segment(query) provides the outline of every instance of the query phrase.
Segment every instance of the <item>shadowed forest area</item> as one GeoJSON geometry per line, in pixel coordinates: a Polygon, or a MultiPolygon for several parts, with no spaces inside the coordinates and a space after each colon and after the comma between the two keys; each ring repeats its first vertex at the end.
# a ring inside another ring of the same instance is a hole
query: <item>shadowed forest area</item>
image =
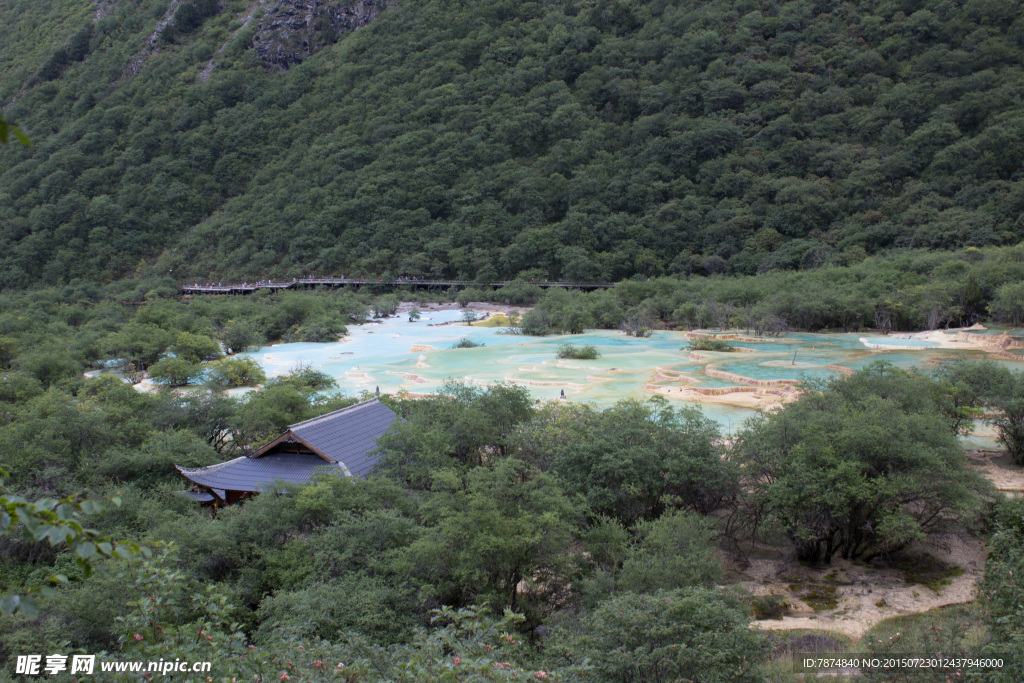
{"type": "Polygon", "coordinates": [[[2,49],[0,100],[36,145],[3,149],[0,179],[0,287],[174,273],[185,279],[250,279],[306,272],[619,281],[636,274],[749,274],[860,263],[866,255],[902,248],[944,249],[1016,243],[1022,237],[1022,53],[1024,22],[1013,0],[842,2],[835,0],[773,2],[607,1],[474,2],[413,0],[382,8],[377,19],[357,31],[308,40],[325,47],[285,71],[265,65],[253,47],[260,17],[245,23],[254,3],[108,2],[99,9],[89,0],[50,4],[19,0],[0,9],[0,21],[12,38],[2,49]]]}

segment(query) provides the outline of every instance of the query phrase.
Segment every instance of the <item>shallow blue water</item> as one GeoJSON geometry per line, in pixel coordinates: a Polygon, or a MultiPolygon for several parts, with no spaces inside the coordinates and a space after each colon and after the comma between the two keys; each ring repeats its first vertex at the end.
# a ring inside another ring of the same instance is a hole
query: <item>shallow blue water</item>
{"type": "Polygon", "coordinates": [[[883,346],[931,348],[938,348],[941,346],[934,342],[925,340],[896,336],[876,336],[874,337],[868,337],[863,340],[868,343],[883,346]]]}
{"type": "MultiPolygon", "coordinates": [[[[689,341],[682,332],[660,331],[645,339],[630,338],[617,331],[592,330],[580,335],[563,335],[537,338],[505,334],[501,328],[472,327],[462,324],[432,325],[462,320],[462,311],[427,311],[419,321],[409,323],[406,317],[395,317],[376,323],[352,327],[345,341],[323,344],[303,343],[272,345],[249,353],[272,376],[284,374],[305,364],[335,378],[342,393],[354,395],[365,391],[433,393],[448,379],[487,384],[505,380],[526,387],[534,398],[544,401],[556,399],[563,390],[569,400],[590,402],[603,407],[624,398],[648,398],[653,394],[645,385],[682,386],[670,373],[685,373],[688,385],[702,387],[737,386],[736,380],[703,375],[707,367],[758,380],[828,378],[838,375],[828,364],[857,369],[882,358],[904,368],[926,368],[928,359],[960,356],[981,357],[981,353],[944,350],[931,343],[909,344],[917,340],[886,338],[900,345],[919,346],[921,350],[879,350],[866,348],[858,334],[796,334],[760,341],[733,341],[735,345],[755,352],[705,353],[711,360],[692,360],[683,348],[689,341]],[[555,357],[558,346],[565,343],[596,346],[602,356],[595,360],[560,360],[555,357]],[[486,346],[470,349],[451,349],[462,336],[486,346]]],[[[749,408],[703,402],[701,409],[730,432],[755,412],[749,408]]],[[[679,406],[695,404],[669,397],[679,406]]]]}

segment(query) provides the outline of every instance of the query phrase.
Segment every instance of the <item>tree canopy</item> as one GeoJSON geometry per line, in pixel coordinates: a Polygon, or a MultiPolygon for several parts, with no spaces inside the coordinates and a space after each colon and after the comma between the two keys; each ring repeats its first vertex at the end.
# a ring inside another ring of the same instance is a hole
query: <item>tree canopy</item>
{"type": "Polygon", "coordinates": [[[938,405],[930,378],[878,361],[850,377],[831,382],[794,403],[752,422],[741,438],[739,453],[755,492],[751,503],[766,523],[777,526],[789,536],[802,561],[828,564],[834,556],[865,561],[900,549],[951,522],[967,523],[979,513],[981,501],[990,489],[986,481],[966,464],[962,449],[938,405]]]}
{"type": "MultiPolygon", "coordinates": [[[[826,0],[713,0],[475,2],[427,0],[383,4],[375,21],[357,31],[309,38],[320,50],[286,71],[267,68],[252,44],[262,11],[252,0],[115,3],[98,13],[90,0],[51,5],[19,0],[0,9],[0,20],[12,38],[1,46],[0,99],[36,145],[0,149],[0,287],[157,274],[204,281],[322,273],[619,280],[633,275],[754,273],[857,264],[867,255],[902,248],[946,249],[1017,243],[1021,238],[1021,108],[1023,20],[1013,0],[849,3],[826,0]]],[[[1015,289],[1002,293],[1011,311],[1015,289]]]]}

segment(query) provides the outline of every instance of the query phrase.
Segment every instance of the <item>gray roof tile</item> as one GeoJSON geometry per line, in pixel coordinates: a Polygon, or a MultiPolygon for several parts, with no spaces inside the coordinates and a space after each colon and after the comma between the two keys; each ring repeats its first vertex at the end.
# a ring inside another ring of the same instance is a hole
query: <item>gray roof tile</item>
{"type": "Polygon", "coordinates": [[[326,462],[315,454],[276,453],[256,458],[244,456],[207,468],[188,469],[179,467],[179,471],[188,479],[202,486],[235,491],[261,491],[271,482],[278,480],[300,484],[305,483],[315,474],[322,471],[344,476],[345,472],[340,466],[326,462]]]}
{"type": "Polygon", "coordinates": [[[336,462],[331,464],[315,454],[273,452],[255,457],[244,456],[203,468],[177,468],[186,478],[202,486],[235,491],[260,491],[275,479],[302,484],[320,471],[357,477],[365,477],[376,463],[376,459],[368,453],[376,448],[376,442],[398,416],[375,398],[290,426],[289,431],[336,462]]]}
{"type": "Polygon", "coordinates": [[[398,416],[376,398],[290,426],[290,431],[322,453],[345,466],[353,477],[365,477],[376,463],[376,459],[367,454],[376,448],[376,441],[391,425],[398,416]]]}

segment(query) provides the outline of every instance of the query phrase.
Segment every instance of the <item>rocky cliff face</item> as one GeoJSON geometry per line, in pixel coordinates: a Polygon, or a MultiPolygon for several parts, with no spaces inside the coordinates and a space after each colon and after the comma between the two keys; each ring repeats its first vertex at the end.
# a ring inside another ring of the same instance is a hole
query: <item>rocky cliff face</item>
{"type": "Polygon", "coordinates": [[[273,5],[262,18],[252,41],[252,46],[260,60],[268,64],[283,70],[311,55],[328,45],[337,41],[340,35],[366,25],[376,19],[385,8],[398,5],[397,0],[275,0],[273,5]]]}

